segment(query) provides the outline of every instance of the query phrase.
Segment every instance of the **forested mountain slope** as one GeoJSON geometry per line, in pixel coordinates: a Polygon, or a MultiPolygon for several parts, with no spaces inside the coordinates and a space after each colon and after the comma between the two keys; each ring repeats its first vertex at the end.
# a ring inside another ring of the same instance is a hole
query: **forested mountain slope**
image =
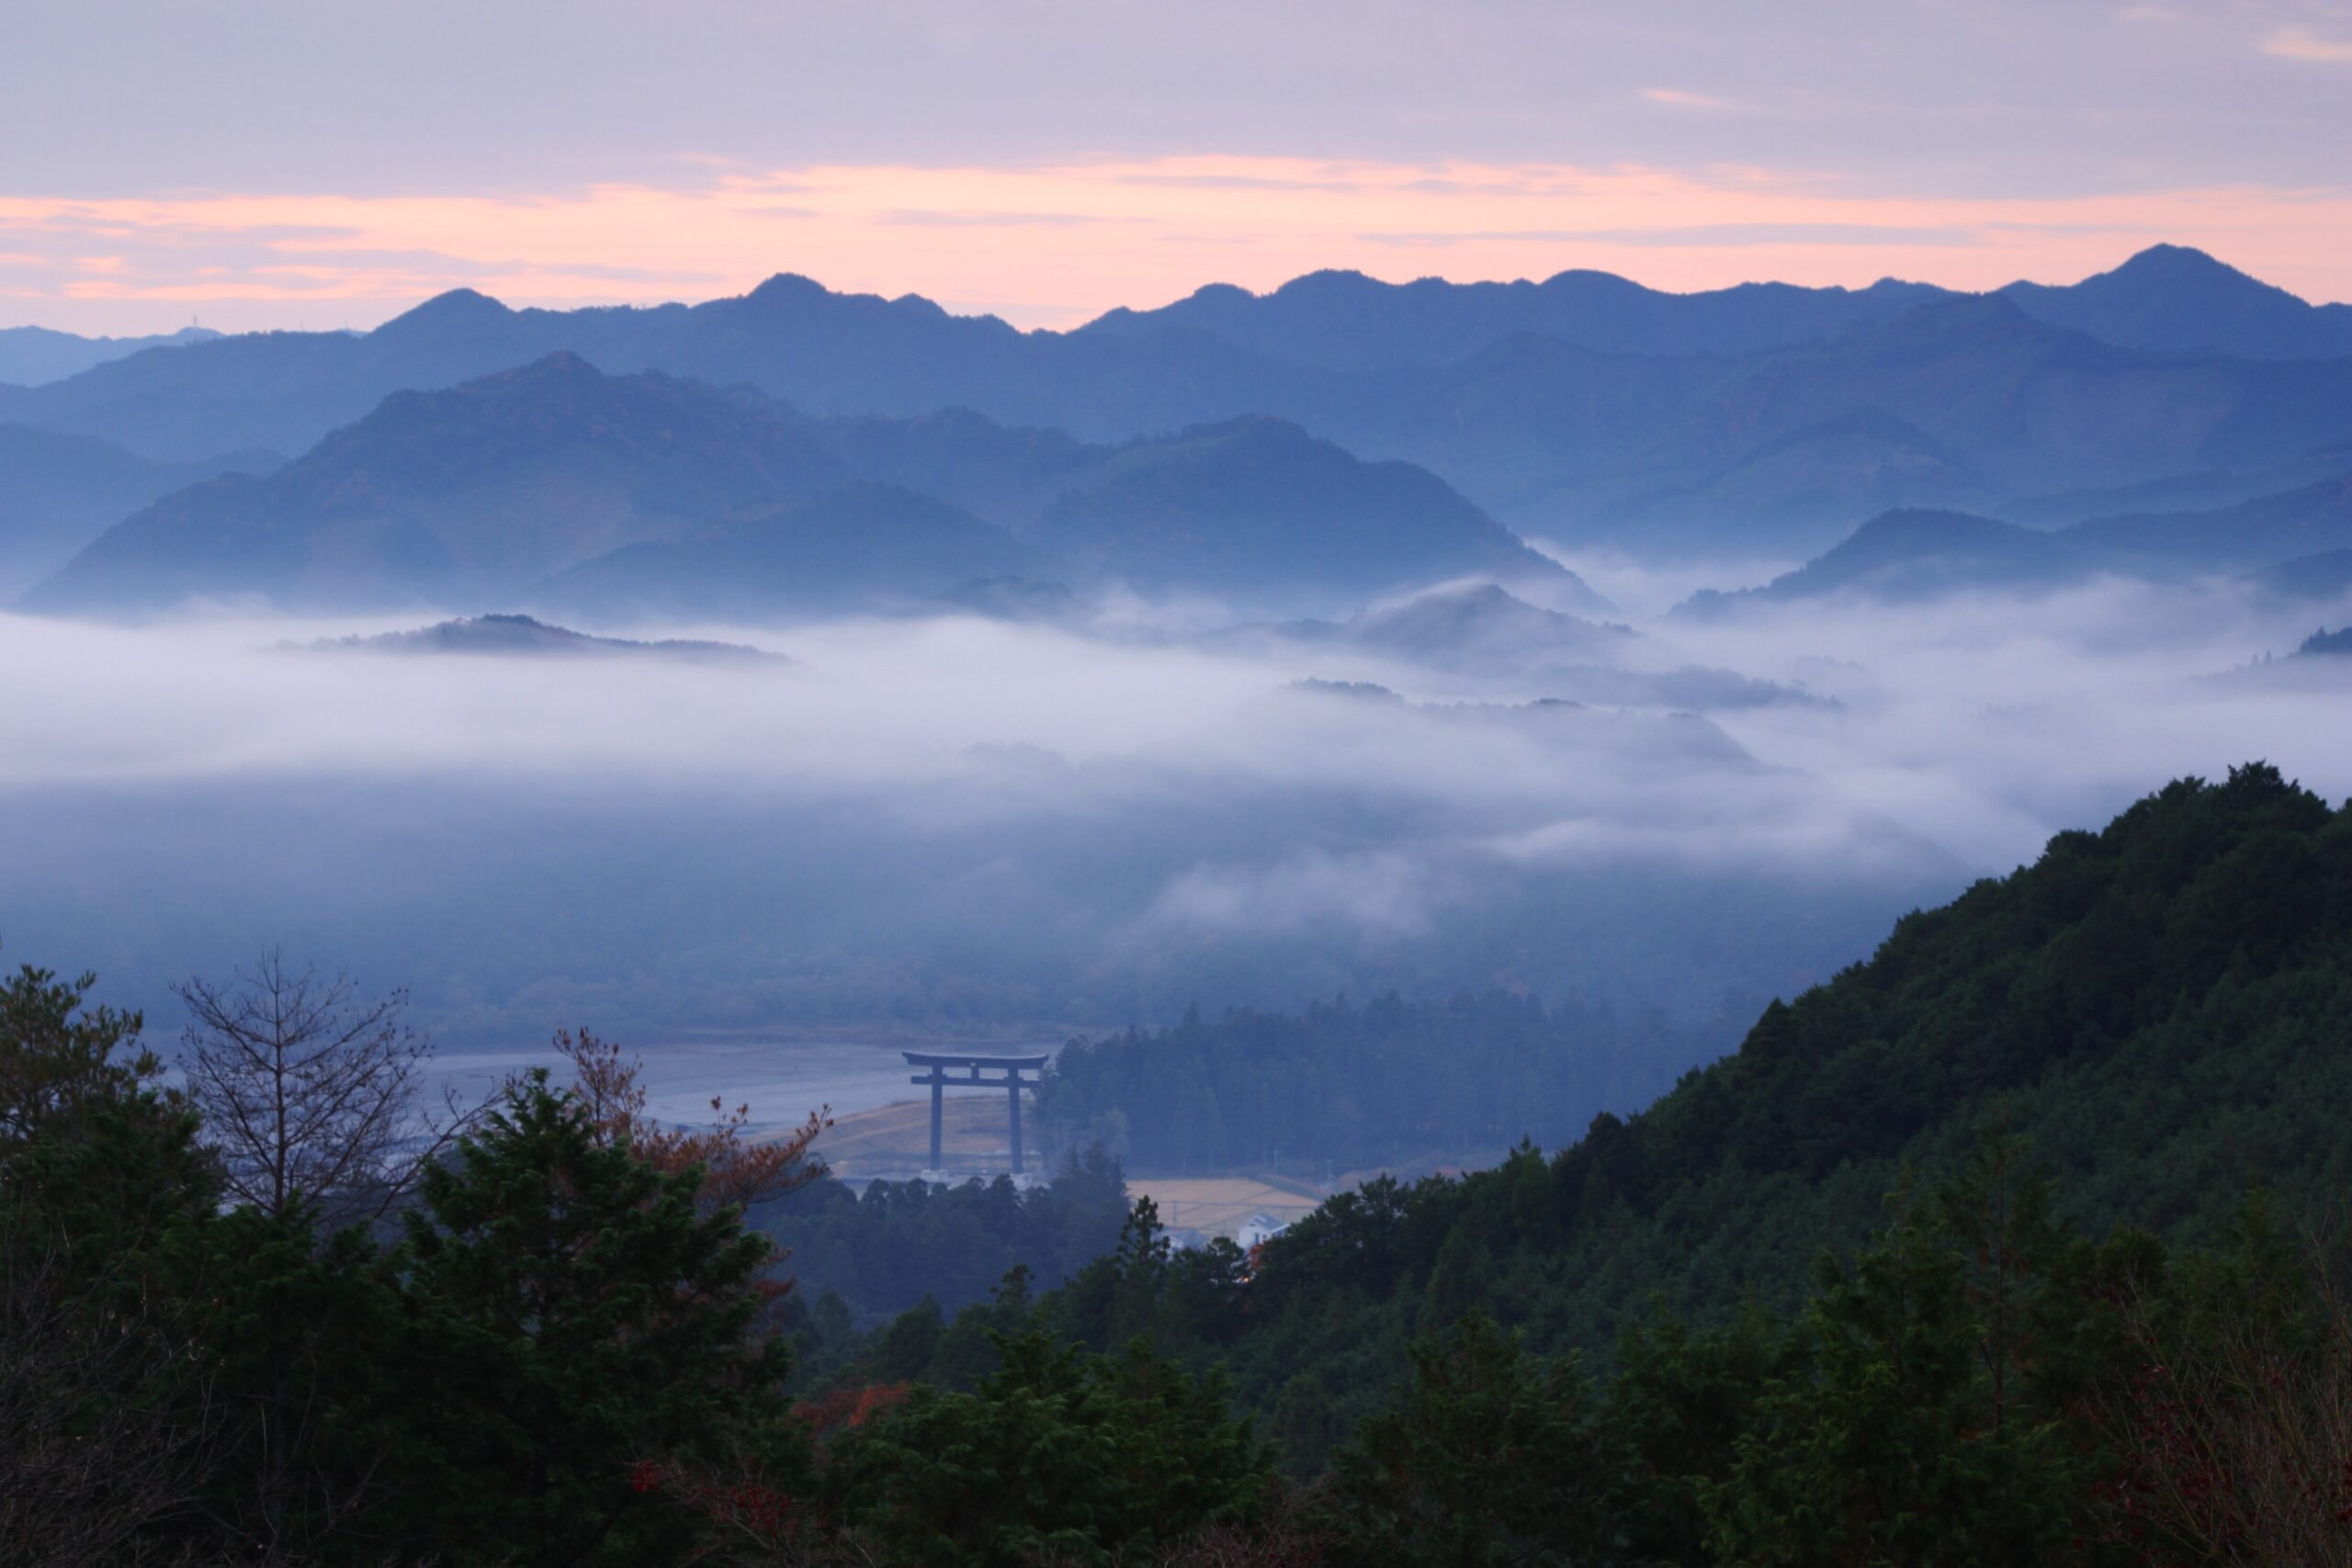
{"type": "Polygon", "coordinates": [[[2338,810],[2257,763],[2217,784],[2184,780],[2139,803],[2101,831],[2061,833],[2037,863],[1901,921],[1871,960],[1762,1015],[1736,1055],[1694,1073],[1644,1113],[1598,1117],[1581,1141],[1548,1157],[1529,1146],[1494,1170],[1404,1186],[1384,1180],[1339,1198],[1268,1244],[1224,1356],[1244,1398],[1310,1425],[1369,1411],[1414,1336],[1476,1306],[1524,1331],[1532,1348],[1601,1352],[1661,1303],[1703,1321],[1724,1321],[1746,1299],[1783,1309],[1802,1298],[1824,1247],[1850,1252],[1884,1217],[1886,1198],[1914,1168],[1926,1179],[1959,1168],[1988,1130],[2017,1138],[2056,1175],[2063,1215],[2095,1233],[2126,1223],[2195,1243],[2218,1239],[2258,1184],[2289,1225],[2338,1200],[2352,1168],[2352,808],[2338,810]]]}

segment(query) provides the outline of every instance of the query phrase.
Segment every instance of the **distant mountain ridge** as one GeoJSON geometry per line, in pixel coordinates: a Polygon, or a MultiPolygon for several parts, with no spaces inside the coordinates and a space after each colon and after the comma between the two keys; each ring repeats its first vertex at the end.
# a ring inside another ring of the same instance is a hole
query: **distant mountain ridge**
{"type": "MultiPolygon", "coordinates": [[[[468,289],[444,294],[369,333],[264,333],[130,355],[44,388],[0,388],[0,421],[107,438],[133,451],[178,461],[243,447],[301,451],[398,390],[443,389],[563,351],[616,376],[646,371],[757,390],[819,417],[876,416],[868,474],[932,494],[921,465],[943,460],[957,408],[998,426],[1058,432],[994,454],[987,504],[1041,506],[1058,493],[1074,446],[1117,444],[1259,414],[1295,423],[1368,461],[1402,460],[1428,469],[1507,525],[1543,537],[1652,552],[1819,550],[1874,510],[1926,506],[1996,513],[2032,499],[2039,522],[2065,523],[2134,504],[2102,499],[2143,494],[2193,505],[2308,481],[2312,453],[2343,444],[2352,425],[2352,311],[2309,305],[2194,252],[2162,247],[2078,285],[1963,295],[1912,284],[1818,291],[1769,284],[1681,297],[1583,272],[1536,284],[1382,284],[1351,274],[1315,274],[1262,298],[1215,288],[1158,311],[1117,312],[1069,333],[1020,332],[991,317],[954,317],[925,299],[836,294],[804,277],[779,276],[741,298],[647,309],[513,310],[468,289]],[[950,422],[898,452],[907,420],[950,422]]],[[[952,459],[978,488],[979,465],[952,459]]]]}
{"type": "MultiPolygon", "coordinates": [[[[1131,337],[1169,330],[1200,332],[1271,359],[1331,369],[1374,369],[1395,365],[1446,363],[1519,333],[1534,333],[1601,352],[1740,356],[1839,336],[1864,325],[1883,323],[1918,305],[1966,296],[1939,286],[1885,278],[1858,290],[1760,282],[1679,294],[1653,289],[1614,274],[1569,270],[1540,281],[1453,283],[1431,276],[1393,285],[1351,270],[1327,270],[1299,276],[1261,296],[1227,284],[1211,284],[1159,309],[1114,309],[1079,329],[1081,333],[1131,337]]],[[[2312,305],[2188,247],[2158,243],[2110,270],[2066,286],[2016,282],[1996,291],[2038,321],[2128,348],[2293,359],[2352,355],[2352,304],[2312,305]]]]}
{"type": "Polygon", "coordinates": [[[763,615],[902,606],[978,579],[1038,576],[1322,603],[1472,574],[1538,581],[1570,601],[1589,591],[1436,479],[1404,464],[1369,465],[1286,423],[1260,417],[1113,448],[957,414],[904,423],[813,420],[747,389],[724,390],[653,373],[615,378],[564,352],[436,393],[400,392],[268,478],[224,478],[171,494],[115,526],[27,597],[28,607],[52,613],[144,614],[192,600],[248,601],[320,609],[510,600],[606,616],[763,615]],[[945,494],[922,495],[884,476],[916,473],[945,494]]]}
{"type": "Polygon", "coordinates": [[[167,462],[141,457],[97,438],[0,423],[0,603],[60,568],[85,545],[123,516],[189,484],[231,472],[268,472],[284,461],[270,452],[234,453],[204,461],[167,462]]]}
{"type": "Polygon", "coordinates": [[[2131,514],[2095,519],[2050,532],[1962,512],[1909,509],[1881,513],[1824,554],[1759,587],[1735,592],[1702,592],[1679,608],[1682,614],[1705,617],[1746,605],[1855,594],[1893,602],[1922,600],[1961,591],[2048,591],[2103,575],[2164,581],[2245,573],[2249,585],[2272,597],[2329,598],[2352,585],[2352,472],[2328,480],[2230,506],[2194,512],[2131,514]]]}
{"type": "Polygon", "coordinates": [[[224,335],[218,332],[192,325],[169,333],[126,337],[88,337],[37,326],[0,327],[0,385],[32,387],[62,379],[105,362],[152,348],[173,347],[211,341],[224,335]]]}

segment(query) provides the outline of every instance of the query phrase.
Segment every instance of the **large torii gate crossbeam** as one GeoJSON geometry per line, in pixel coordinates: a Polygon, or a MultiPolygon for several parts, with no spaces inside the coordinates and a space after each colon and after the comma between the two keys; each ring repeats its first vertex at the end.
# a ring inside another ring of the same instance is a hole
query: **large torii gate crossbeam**
{"type": "Polygon", "coordinates": [[[910,1083],[931,1089],[930,1146],[929,1170],[943,1169],[943,1090],[949,1085],[1006,1089],[1008,1093],[1011,1163],[1014,1175],[1024,1170],[1022,1126],[1021,1091],[1023,1087],[1036,1087],[1037,1077],[1023,1077],[1023,1073],[1038,1074],[1050,1058],[1048,1054],[1020,1057],[931,1054],[909,1051],[901,1053],[909,1066],[929,1069],[923,1074],[910,1077],[910,1083]]]}

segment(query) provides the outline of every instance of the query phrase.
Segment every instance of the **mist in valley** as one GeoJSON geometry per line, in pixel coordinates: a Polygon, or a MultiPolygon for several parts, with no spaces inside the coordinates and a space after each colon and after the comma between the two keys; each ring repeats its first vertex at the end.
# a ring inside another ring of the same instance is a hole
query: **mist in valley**
{"type": "Polygon", "coordinates": [[[628,625],[624,636],[744,644],[783,660],[497,656],[317,646],[425,624],[431,614],[325,620],[213,613],[125,627],[0,616],[0,658],[21,675],[0,716],[0,940],[10,961],[100,972],[104,994],[174,1029],[173,979],[231,971],[271,945],[379,990],[407,987],[414,1018],[457,1055],[532,1052],[560,1025],[619,1034],[699,1089],[707,1077],[847,1103],[902,1096],[828,1048],[937,1036],[1037,1043],[1227,1009],[1498,987],[1603,1010],[1656,1066],[1612,1092],[1635,1103],[1736,1042],[1758,1009],[1866,956],[1894,918],[2033,858],[2052,832],[2099,821],[2162,781],[2263,757],[2331,797],[2352,790],[2352,730],[2338,722],[2352,671],[2285,660],[2313,619],[2220,582],[2122,583],[1892,605],[1855,598],[1699,620],[1672,610],[1696,582],[1736,587],[1771,575],[1750,563],[1667,570],[1567,555],[1626,618],[1568,622],[1464,584],[1336,623],[1255,622],[1204,600],[1098,602],[1052,626],[944,614],[741,625],[628,625]]]}

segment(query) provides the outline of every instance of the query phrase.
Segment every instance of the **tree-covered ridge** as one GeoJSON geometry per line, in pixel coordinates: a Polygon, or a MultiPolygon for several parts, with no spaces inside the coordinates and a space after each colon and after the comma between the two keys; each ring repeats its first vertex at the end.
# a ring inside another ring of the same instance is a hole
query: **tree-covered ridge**
{"type": "MultiPolygon", "coordinates": [[[[1906,1169],[1956,1170],[1986,1129],[2004,1128],[2053,1169],[2067,1219],[2096,1234],[2121,1223],[2201,1243],[2223,1235],[2251,1186],[2267,1188],[2282,1216],[2317,1214],[2342,1190],[2352,1159],[2340,1130],[2352,1119],[2352,818],[2256,763],[2218,784],[2184,780],[2137,804],[2102,831],[2062,833],[2036,864],[1900,922],[1876,954],[1792,1002],[1769,1007],[1736,1055],[1692,1074],[1645,1112],[1596,1117],[1583,1139],[1548,1157],[1529,1145],[1496,1168],[1457,1179],[1380,1180],[1337,1198],[1267,1246],[1226,1339],[1198,1336],[1192,1309],[1170,1339],[1229,1363],[1240,1398],[1269,1413],[1275,1434],[1314,1459],[1378,1404],[1415,1335],[1476,1308],[1524,1331],[1532,1349],[1606,1354],[1659,1303],[1704,1321],[1722,1320],[1745,1300],[1792,1308],[1810,1287],[1815,1258],[1860,1247],[1906,1169]]],[[[1107,1329],[1073,1306],[1062,1310],[1069,1331],[1109,1344],[1107,1329]]]]}
{"type": "Polygon", "coordinates": [[[1119,1164],[1098,1147],[1068,1156],[1052,1181],[1023,1190],[1005,1176],[945,1187],[920,1180],[870,1182],[861,1192],[829,1176],[752,1213],[749,1223],[789,1250],[797,1290],[820,1316],[840,1324],[893,1316],[929,1298],[949,1312],[988,1298],[1008,1270],[1022,1267],[1039,1288],[1050,1288],[1114,1246],[1129,1210],[1119,1164]]]}
{"type": "MultiPolygon", "coordinates": [[[[1739,1054],[1548,1160],[1531,1145],[1469,1179],[1371,1183],[1247,1257],[1227,1242],[1178,1253],[1139,1201],[1111,1249],[1038,1298],[1021,1269],[951,1321],[931,1302],[857,1342],[828,1340],[822,1386],[791,1398],[792,1299],[742,1210],[809,1191],[799,1159],[821,1122],[782,1146],[655,1126],[616,1047],[567,1037],[578,1080],[517,1079],[434,1161],[390,1142],[361,1186],[413,1196],[397,1226],[334,1228],[337,1191],[239,1200],[223,1188],[273,1063],[356,1032],[298,1006],[225,1067],[169,1089],[133,1016],[84,1006],[89,987],[30,970],[0,989],[0,1559],[12,1563],[793,1564],[1602,1565],[2340,1565],[2352,1543],[2352,1314],[2345,1247],[2293,1238],[2341,1190],[2351,1089],[2352,819],[2258,765],[2165,789],[2098,834],[2063,834],[2039,864],[1901,924],[1876,957],[1762,1019],[1739,1054]]],[[[331,1054],[337,1095],[396,1087],[405,1046],[331,1054]]],[[[948,1200],[1001,1207],[1010,1186],[948,1200]]]]}
{"type": "Polygon", "coordinates": [[[1447,1156],[1497,1153],[1527,1137],[1555,1146],[1567,1142],[1606,1107],[1638,1107],[1666,1089],[1678,1065],[1695,1059],[1702,1049],[1692,1029],[1570,1002],[1548,1009],[1535,998],[1492,990],[1423,1005],[1388,995],[1359,1007],[1342,998],[1288,1015],[1238,1009],[1210,1022],[1193,1012],[1175,1027],[1077,1039],[1058,1055],[1040,1089],[1040,1116],[1050,1132],[1073,1147],[1100,1142],[1138,1168],[1164,1171],[1332,1164],[1343,1169],[1447,1156]]]}

